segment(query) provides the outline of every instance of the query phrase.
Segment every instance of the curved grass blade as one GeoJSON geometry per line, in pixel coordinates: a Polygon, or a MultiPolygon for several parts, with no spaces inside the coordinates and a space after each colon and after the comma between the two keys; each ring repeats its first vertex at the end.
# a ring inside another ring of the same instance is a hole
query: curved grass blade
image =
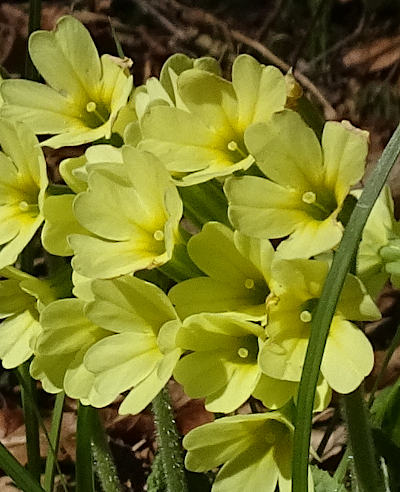
{"type": "Polygon", "coordinates": [[[307,492],[308,470],[308,463],[313,405],[318,377],[323,354],[329,329],[347,272],[356,253],[363,229],[373,206],[400,152],[400,124],[392,136],[376,166],[367,181],[365,188],[356,205],[346,228],[338,250],[334,258],[313,318],[311,333],[299,389],[297,411],[295,426],[293,461],[293,492],[307,492]]]}
{"type": "Polygon", "coordinates": [[[0,444],[0,467],[4,472],[7,475],[14,481],[18,488],[25,492],[45,492],[43,488],[40,485],[32,476],[13,456],[6,448],[1,442],[0,444]]]}

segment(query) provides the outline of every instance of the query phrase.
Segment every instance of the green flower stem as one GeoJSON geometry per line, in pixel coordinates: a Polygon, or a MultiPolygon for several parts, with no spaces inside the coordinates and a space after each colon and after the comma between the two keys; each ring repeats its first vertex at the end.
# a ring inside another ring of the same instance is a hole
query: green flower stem
{"type": "Polygon", "coordinates": [[[39,433],[39,428],[37,412],[37,397],[36,384],[30,376],[29,371],[30,362],[28,361],[18,366],[17,375],[20,383],[21,391],[21,395],[26,431],[26,442],[28,462],[27,467],[32,476],[40,483],[41,469],[40,444],[39,433]]]}
{"type": "Polygon", "coordinates": [[[79,403],[78,409],[76,449],[76,492],[94,492],[94,479],[92,462],[91,437],[92,432],[91,417],[93,410],[91,407],[83,405],[79,403]]]}
{"type": "Polygon", "coordinates": [[[397,330],[389,348],[387,349],[383,363],[372,388],[368,401],[368,408],[372,408],[371,407],[374,401],[375,394],[377,390],[391,358],[395,350],[400,344],[400,325],[399,323],[397,330]]]}
{"type": "Polygon", "coordinates": [[[210,221],[217,221],[231,227],[227,214],[227,201],[219,183],[212,180],[207,182],[187,187],[179,187],[178,190],[183,202],[184,210],[184,215],[197,226],[200,227],[210,221]]]}
{"type": "Polygon", "coordinates": [[[18,488],[25,492],[45,492],[38,481],[34,479],[30,472],[25,469],[14,457],[6,448],[3,444],[0,443],[0,466],[1,470],[13,480],[18,488]]]}
{"type": "Polygon", "coordinates": [[[343,396],[344,412],[348,430],[350,449],[353,456],[353,462],[358,485],[360,492],[384,492],[385,488],[382,475],[379,468],[377,458],[375,452],[373,439],[368,417],[368,410],[364,400],[364,394],[361,385],[357,390],[347,395],[343,396]]]}
{"type": "MultiPolygon", "coordinates": [[[[29,0],[29,35],[33,32],[40,29],[41,19],[41,0],[29,0]]],[[[28,50],[26,51],[25,74],[25,78],[30,80],[37,81],[40,79],[40,75],[34,66],[29,56],[28,50]]]]}
{"type": "Polygon", "coordinates": [[[154,399],[152,403],[153,412],[158,435],[159,451],[163,466],[167,488],[166,492],[188,492],[188,489],[183,461],[183,454],[179,436],[175,424],[174,417],[169,395],[167,388],[164,388],[154,399]]]}
{"type": "Polygon", "coordinates": [[[99,417],[98,409],[91,408],[92,438],[92,450],[95,467],[96,472],[104,492],[121,492],[121,485],[108,443],[105,431],[99,417]]]}
{"type": "MultiPolygon", "coordinates": [[[[366,184],[364,191],[356,205],[344,232],[343,238],[335,255],[313,318],[311,333],[299,388],[294,440],[293,479],[293,492],[308,492],[308,465],[313,406],[315,395],[315,391],[319,375],[322,358],[330,326],[345,279],[357,250],[363,229],[373,206],[400,152],[400,124],[394,133],[366,184]]],[[[372,480],[376,475],[376,471],[370,470],[372,480]]]]}
{"type": "Polygon", "coordinates": [[[44,481],[44,487],[47,492],[52,492],[54,484],[54,469],[57,458],[62,419],[63,415],[64,393],[60,391],[56,396],[51,427],[49,435],[49,449],[46,461],[44,481]]]}

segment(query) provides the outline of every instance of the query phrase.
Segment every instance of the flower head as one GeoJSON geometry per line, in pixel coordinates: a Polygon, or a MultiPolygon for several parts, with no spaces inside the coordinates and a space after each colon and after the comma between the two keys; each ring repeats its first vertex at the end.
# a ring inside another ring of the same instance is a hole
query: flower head
{"type": "Polygon", "coordinates": [[[289,239],[282,242],[278,248],[280,255],[286,258],[308,258],[335,247],[342,237],[343,227],[338,217],[351,186],[357,183],[363,175],[368,145],[368,133],[351,127],[348,122],[327,122],[324,128],[321,146],[313,131],[306,124],[297,113],[288,110],[272,115],[270,122],[253,125],[246,131],[245,142],[259,167],[268,179],[252,176],[244,176],[240,178],[230,178],[225,185],[225,191],[229,201],[229,217],[235,228],[248,235],[260,238],[282,238],[289,235],[289,239]]]}
{"type": "Polygon", "coordinates": [[[0,145],[2,149],[0,153],[0,268],[14,263],[21,252],[31,239],[43,221],[42,209],[46,189],[48,182],[44,157],[35,136],[28,127],[19,122],[13,123],[0,119],[0,145]]]}
{"type": "Polygon", "coordinates": [[[232,232],[228,227],[216,222],[210,222],[205,224],[201,232],[192,237],[189,241],[187,246],[189,255],[193,261],[207,276],[197,277],[179,283],[170,290],[169,297],[176,306],[177,311],[183,319],[193,313],[210,312],[237,312],[246,314],[247,319],[262,319],[265,315],[265,300],[269,292],[268,283],[270,275],[270,267],[274,252],[273,248],[268,240],[261,240],[247,237],[237,232],[232,232]]]}
{"type": "Polygon", "coordinates": [[[114,280],[95,280],[92,284],[94,299],[86,308],[86,316],[95,324],[109,331],[110,335],[92,346],[87,352],[84,359],[84,365],[94,376],[93,391],[89,397],[90,404],[94,406],[104,406],[112,402],[119,393],[130,390],[119,410],[120,414],[137,413],[144,409],[165,385],[171,376],[173,370],[181,354],[181,349],[175,346],[175,335],[180,326],[180,322],[170,301],[161,289],[152,284],[131,276],[125,276],[114,280]]]}
{"type": "Polygon", "coordinates": [[[256,386],[261,375],[261,371],[257,363],[259,344],[264,338],[264,328],[254,323],[244,321],[242,317],[232,314],[208,314],[204,313],[186,318],[176,337],[176,343],[181,349],[193,351],[182,358],[178,363],[174,371],[174,378],[183,385],[187,395],[192,398],[206,397],[206,407],[208,411],[229,413],[235,410],[247,400],[256,386]]]}
{"type": "MultiPolygon", "coordinates": [[[[281,412],[271,412],[261,414],[239,415],[221,418],[215,421],[196,428],[188,433],[183,440],[183,445],[188,451],[185,461],[186,468],[191,471],[202,472],[210,470],[223,465],[218,472],[211,492],[224,492],[240,490],[244,492],[262,491],[267,492],[274,492],[278,483],[280,492],[291,492],[291,465],[292,457],[293,425],[281,412]]],[[[309,485],[309,491],[313,490],[312,480],[310,474],[309,485]]]]}
{"type": "Polygon", "coordinates": [[[56,393],[64,390],[70,397],[79,399],[86,404],[94,390],[92,389],[94,377],[83,365],[83,359],[89,347],[101,339],[111,334],[107,331],[101,328],[91,322],[85,315],[85,301],[73,298],[57,300],[51,303],[41,312],[40,319],[41,332],[34,349],[34,359],[31,364],[30,371],[32,377],[41,381],[44,388],[47,392],[56,393]]]}
{"type": "Polygon", "coordinates": [[[5,279],[0,281],[0,317],[2,321],[0,325],[0,356],[4,368],[8,369],[16,367],[30,358],[41,330],[39,322],[39,312],[49,303],[57,299],[57,288],[52,288],[49,282],[38,279],[12,267],[5,267],[0,272],[5,279]]]}
{"type": "Polygon", "coordinates": [[[185,186],[206,181],[217,176],[226,176],[237,170],[247,169],[254,161],[244,142],[244,130],[253,123],[268,120],[274,112],[282,110],[286,101],[286,85],[284,77],[279,70],[271,66],[265,67],[248,55],[241,55],[235,60],[232,70],[232,82],[227,81],[215,74],[194,68],[181,73],[177,80],[177,93],[183,108],[158,105],[149,109],[140,121],[143,138],[139,146],[156,154],[164,163],[169,171],[185,186]]]}
{"type": "Polygon", "coordinates": [[[127,71],[128,64],[123,60],[106,55],[100,58],[88,31],[78,20],[71,16],[65,16],[58,20],[55,32],[39,31],[32,34],[29,41],[29,53],[34,64],[49,85],[45,85],[25,80],[7,80],[2,83],[2,95],[5,102],[0,111],[1,117],[22,120],[37,134],[56,134],[43,144],[56,148],[68,145],[76,145],[97,140],[103,137],[110,138],[114,122],[120,110],[126,103],[132,88],[132,78],[127,71]]]}
{"type": "Polygon", "coordinates": [[[182,214],[182,204],[175,186],[163,165],[151,154],[138,151],[134,147],[125,146],[122,150],[123,163],[110,163],[94,165],[90,168],[87,191],[81,193],[75,198],[73,206],[74,214],[78,221],[91,235],[73,234],[69,236],[69,242],[75,254],[72,262],[74,270],[85,276],[93,278],[109,278],[143,269],[158,267],[171,259],[175,244],[180,240],[178,227],[182,214]]]}
{"type": "MultiPolygon", "coordinates": [[[[271,377],[292,381],[300,380],[303,365],[309,337],[314,310],[320,296],[328,270],[328,263],[314,260],[278,260],[272,264],[271,277],[271,293],[267,301],[268,317],[268,324],[266,328],[268,338],[260,351],[259,362],[263,372],[271,377]]],[[[372,370],[374,359],[372,346],[361,330],[349,321],[375,320],[380,318],[380,313],[358,278],[352,275],[348,275],[331,325],[321,366],[321,373],[333,390],[342,393],[348,393],[357,388],[364,378],[372,370]]]]}

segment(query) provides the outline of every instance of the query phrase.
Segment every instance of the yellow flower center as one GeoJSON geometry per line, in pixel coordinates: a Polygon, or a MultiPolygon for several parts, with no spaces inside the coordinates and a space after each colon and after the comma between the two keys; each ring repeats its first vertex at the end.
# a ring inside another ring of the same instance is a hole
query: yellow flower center
{"type": "Polygon", "coordinates": [[[251,290],[249,289],[253,289],[255,284],[254,285],[254,280],[249,278],[245,280],[244,284],[245,288],[251,290]]]}
{"type": "Polygon", "coordinates": [[[312,319],[312,314],[310,311],[306,310],[305,310],[300,313],[300,320],[305,323],[309,323],[312,319]]]}
{"type": "Polygon", "coordinates": [[[164,234],[162,230],[156,230],[153,235],[154,239],[157,241],[162,241],[164,238],[164,234]]]}
{"type": "Polygon", "coordinates": [[[246,154],[241,148],[235,140],[232,140],[228,142],[227,147],[230,152],[235,153],[238,155],[240,160],[246,158],[247,156],[246,154]]]}
{"type": "Polygon", "coordinates": [[[27,201],[23,200],[19,202],[18,207],[19,208],[21,212],[27,213],[31,213],[32,215],[36,215],[39,213],[39,209],[37,204],[29,204],[27,201]]]}
{"type": "Polygon", "coordinates": [[[110,112],[108,108],[101,102],[97,103],[94,101],[89,101],[86,105],[85,110],[86,108],[86,116],[83,117],[87,125],[91,128],[96,128],[106,123],[110,116],[110,112]]]}
{"type": "Polygon", "coordinates": [[[240,347],[237,352],[239,356],[239,357],[243,359],[248,357],[249,353],[248,349],[244,348],[245,347],[240,347]]]}
{"type": "Polygon", "coordinates": [[[312,204],[316,202],[316,195],[315,193],[311,191],[306,191],[308,192],[303,193],[302,198],[303,203],[312,204]]]}

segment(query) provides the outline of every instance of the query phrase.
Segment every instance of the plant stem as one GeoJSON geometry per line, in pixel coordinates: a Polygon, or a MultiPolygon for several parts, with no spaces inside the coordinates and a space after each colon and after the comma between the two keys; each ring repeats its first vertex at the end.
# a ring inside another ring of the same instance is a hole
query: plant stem
{"type": "Polygon", "coordinates": [[[49,437],[49,450],[46,461],[44,481],[44,487],[47,492],[52,492],[54,485],[54,468],[57,457],[63,412],[64,396],[65,396],[63,392],[56,394],[55,404],[54,405],[52,422],[49,437]]]}
{"type": "Polygon", "coordinates": [[[358,485],[360,492],[376,492],[385,491],[383,477],[379,469],[377,458],[375,452],[373,439],[368,417],[368,411],[363,396],[363,390],[361,385],[358,389],[349,394],[343,396],[344,410],[348,431],[350,448],[353,456],[354,467],[358,485]]]}
{"type": "Polygon", "coordinates": [[[18,488],[26,492],[45,492],[38,481],[36,481],[29,471],[26,470],[14,457],[1,442],[0,445],[0,466],[3,472],[11,478],[15,483],[18,488]]]}
{"type": "MultiPolygon", "coordinates": [[[[357,250],[363,229],[374,204],[400,152],[400,124],[392,136],[382,155],[367,181],[365,188],[356,205],[344,232],[343,238],[335,255],[325,282],[324,287],[312,320],[312,325],[298,396],[294,438],[293,481],[293,492],[308,492],[308,466],[313,407],[316,387],[320,371],[321,363],[330,326],[345,279],[357,250]]],[[[370,470],[372,478],[377,474],[370,470]]]]}
{"type": "Polygon", "coordinates": [[[17,372],[20,383],[22,404],[23,408],[26,431],[26,442],[28,462],[27,467],[32,476],[40,483],[41,469],[40,444],[39,435],[39,427],[36,408],[37,406],[37,397],[36,384],[30,376],[29,371],[30,362],[28,361],[19,366],[17,372]]]}
{"type": "Polygon", "coordinates": [[[174,417],[169,395],[167,388],[163,388],[160,392],[154,399],[152,403],[153,412],[158,435],[159,449],[164,471],[167,488],[167,492],[188,492],[188,489],[183,461],[183,454],[179,435],[176,428],[174,417]]]}
{"type": "Polygon", "coordinates": [[[76,492],[94,492],[94,481],[92,461],[91,440],[92,429],[91,422],[91,414],[93,409],[89,406],[85,406],[79,403],[78,410],[76,449],[76,464],[75,468],[76,472],[76,492]]]}
{"type": "MultiPolygon", "coordinates": [[[[29,0],[29,25],[28,29],[29,31],[29,35],[36,30],[40,29],[41,21],[41,0],[29,0]]],[[[34,66],[30,58],[29,53],[27,48],[26,52],[25,71],[25,78],[30,80],[37,81],[40,79],[40,75],[34,66]]]]}
{"type": "Polygon", "coordinates": [[[91,408],[92,432],[92,450],[95,467],[96,472],[104,492],[121,492],[121,485],[108,443],[104,428],[100,419],[97,409],[91,408]]]}

